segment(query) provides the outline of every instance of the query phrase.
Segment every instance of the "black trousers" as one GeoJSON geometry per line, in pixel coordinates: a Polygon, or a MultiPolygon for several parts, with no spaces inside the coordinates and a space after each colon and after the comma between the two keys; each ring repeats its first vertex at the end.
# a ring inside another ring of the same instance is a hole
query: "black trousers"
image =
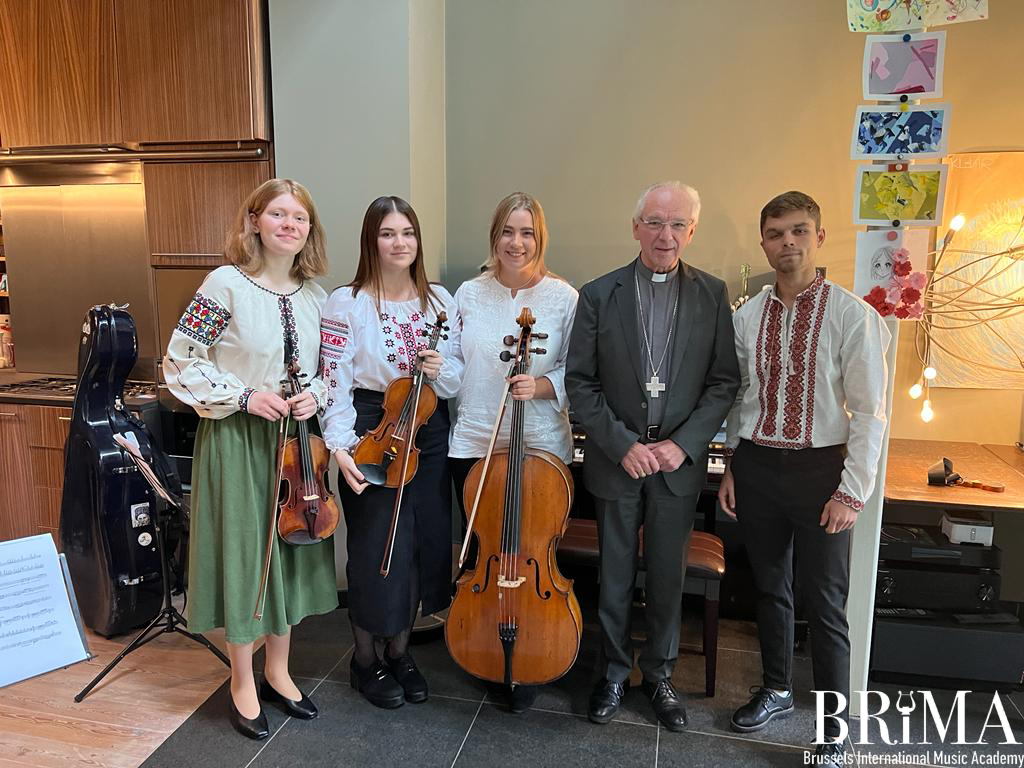
{"type": "Polygon", "coordinates": [[[686,552],[695,517],[698,495],[675,496],[659,472],[636,483],[617,500],[594,498],[598,527],[600,554],[599,622],[602,630],[602,676],[611,681],[624,682],[629,676],[634,662],[631,638],[631,613],[638,560],[639,528],[644,527],[644,555],[647,572],[645,584],[647,636],[638,663],[645,679],[653,682],[671,677],[678,653],[683,582],[686,568],[686,552]]]}
{"type": "MultiPolygon", "coordinates": [[[[792,689],[793,627],[793,552],[797,550],[797,579],[801,592],[803,609],[811,634],[814,689],[840,692],[848,701],[850,682],[850,644],[845,608],[849,584],[849,555],[851,530],[829,535],[820,524],[822,510],[839,484],[845,458],[845,446],[795,450],[765,447],[743,440],[729,464],[735,481],[736,510],[759,593],[757,615],[765,687],[781,690],[792,689]]],[[[836,736],[839,725],[831,718],[826,719],[825,732],[836,736]]],[[[826,705],[832,709],[836,702],[826,697],[826,705]]]]}

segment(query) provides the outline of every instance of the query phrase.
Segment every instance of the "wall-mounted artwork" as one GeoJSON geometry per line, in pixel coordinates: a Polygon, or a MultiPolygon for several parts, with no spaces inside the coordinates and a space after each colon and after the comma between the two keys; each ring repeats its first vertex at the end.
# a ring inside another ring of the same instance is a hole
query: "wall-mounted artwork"
{"type": "Polygon", "coordinates": [[[936,226],[941,218],[947,168],[943,165],[916,165],[910,166],[899,164],[886,167],[868,165],[859,167],[856,180],[854,223],[859,225],[878,226],[906,226],[911,225],[936,226]]]}
{"type": "Polygon", "coordinates": [[[927,264],[930,229],[907,229],[857,232],[854,292],[870,304],[883,316],[894,316],[900,319],[919,319],[923,312],[923,294],[927,279],[927,264]]]}
{"type": "Polygon", "coordinates": [[[982,20],[988,18],[988,0],[847,0],[847,15],[850,31],[874,33],[921,28],[963,22],[982,20]]]}
{"type": "Polygon", "coordinates": [[[898,107],[886,108],[875,106],[858,108],[854,128],[851,150],[852,159],[867,160],[898,160],[925,157],[944,156],[947,152],[947,131],[950,108],[946,103],[928,106],[911,106],[902,111],[898,107]]]}
{"type": "Polygon", "coordinates": [[[945,32],[935,32],[909,35],[869,35],[866,39],[863,66],[863,95],[865,99],[885,101],[898,100],[904,95],[916,99],[941,97],[942,91],[945,32]]]}

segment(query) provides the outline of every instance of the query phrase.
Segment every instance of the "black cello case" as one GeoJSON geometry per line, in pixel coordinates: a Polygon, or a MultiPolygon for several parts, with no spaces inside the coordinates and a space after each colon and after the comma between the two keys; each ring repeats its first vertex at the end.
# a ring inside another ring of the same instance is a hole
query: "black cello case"
{"type": "Polygon", "coordinates": [[[83,325],[78,363],[78,380],[69,435],[65,448],[65,472],[60,521],[60,538],[85,624],[103,636],[117,635],[147,623],[161,610],[163,596],[162,571],[155,524],[155,494],[128,454],[114,440],[114,434],[134,434],[142,455],[168,487],[180,493],[180,484],[145,426],[130,414],[123,403],[123,386],[138,357],[135,322],[127,311],[112,304],[92,307],[83,325]]]}

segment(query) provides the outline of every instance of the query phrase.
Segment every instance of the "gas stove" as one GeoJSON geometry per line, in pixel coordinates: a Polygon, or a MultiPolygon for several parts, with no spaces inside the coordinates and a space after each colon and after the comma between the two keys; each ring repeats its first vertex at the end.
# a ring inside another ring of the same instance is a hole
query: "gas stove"
{"type": "MultiPolygon", "coordinates": [[[[0,385],[0,399],[10,402],[46,402],[69,403],[73,402],[76,389],[76,378],[48,376],[0,385]]],[[[124,389],[124,399],[127,404],[156,399],[156,387],[152,382],[126,381],[124,389]]]]}

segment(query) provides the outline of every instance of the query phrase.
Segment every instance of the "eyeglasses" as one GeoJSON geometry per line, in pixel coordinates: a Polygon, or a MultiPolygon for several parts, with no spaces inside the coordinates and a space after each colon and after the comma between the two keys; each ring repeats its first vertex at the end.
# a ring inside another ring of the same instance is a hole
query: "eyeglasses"
{"type": "Polygon", "coordinates": [[[647,230],[653,233],[660,233],[667,224],[674,234],[684,234],[690,226],[692,222],[687,220],[674,220],[666,222],[659,219],[642,219],[638,220],[644,225],[647,230]]]}

